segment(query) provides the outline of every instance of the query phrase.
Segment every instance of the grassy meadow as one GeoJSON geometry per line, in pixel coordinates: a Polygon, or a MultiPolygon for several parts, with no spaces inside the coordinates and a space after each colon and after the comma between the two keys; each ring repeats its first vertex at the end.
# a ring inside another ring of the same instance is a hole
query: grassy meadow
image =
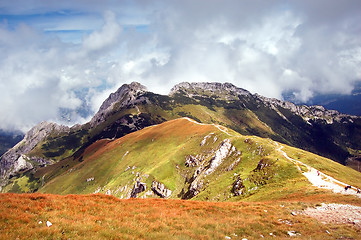
{"type": "Polygon", "coordinates": [[[361,205],[360,202],[351,197],[342,197],[326,194],[294,200],[255,202],[212,202],[154,199],[135,199],[121,200],[111,196],[97,194],[91,195],[69,195],[33,194],[0,194],[0,239],[226,239],[226,235],[232,239],[289,239],[288,231],[293,231],[300,234],[291,239],[359,239],[360,230],[350,225],[323,224],[311,218],[301,214],[303,208],[317,205],[321,199],[332,202],[341,202],[361,205]],[[46,221],[52,222],[52,226],[47,227],[46,221]],[[292,216],[292,212],[298,214],[292,216]]]}
{"type": "MultiPolygon", "coordinates": [[[[183,118],[148,127],[115,140],[105,139],[96,142],[79,154],[33,172],[27,172],[15,179],[5,189],[16,193],[0,193],[0,239],[230,239],[360,239],[361,230],[352,225],[324,224],[301,213],[303,209],[325,203],[345,203],[361,206],[361,199],[354,196],[346,196],[313,187],[292,162],[284,158],[277,148],[280,146],[270,139],[251,136],[245,136],[228,129],[205,124],[198,124],[183,118]],[[229,139],[236,150],[229,154],[213,173],[204,176],[200,179],[204,184],[200,192],[189,200],[181,200],[183,194],[188,188],[198,166],[189,167],[185,165],[185,158],[190,155],[203,157],[205,164],[209,163],[215,151],[225,139],[229,139]],[[153,181],[157,181],[173,192],[168,199],[160,199],[149,189],[153,181]],[[138,194],[139,199],[127,199],[135,183],[139,179],[146,184],[147,190],[138,194]],[[239,195],[233,194],[232,187],[239,177],[243,182],[243,192],[239,195]],[[297,236],[290,237],[287,231],[293,231],[297,236]],[[262,162],[268,165],[259,170],[262,162]],[[49,227],[45,226],[47,221],[53,224],[49,227]],[[35,190],[39,193],[30,193],[35,190]]],[[[283,145],[283,149],[289,156],[318,169],[331,176],[354,186],[360,187],[361,174],[356,171],[329,160],[302,150],[283,145]]]]}

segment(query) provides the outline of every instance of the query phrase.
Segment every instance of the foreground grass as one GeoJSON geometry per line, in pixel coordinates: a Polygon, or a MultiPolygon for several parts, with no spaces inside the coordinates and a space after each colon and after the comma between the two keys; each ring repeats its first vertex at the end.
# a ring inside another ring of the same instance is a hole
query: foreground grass
{"type": "MultiPolygon", "coordinates": [[[[103,195],[68,195],[64,196],[47,194],[0,194],[0,239],[225,239],[226,235],[234,239],[259,239],[263,237],[267,239],[285,239],[289,238],[287,231],[294,231],[301,234],[291,239],[359,239],[360,230],[348,225],[339,225],[323,224],[301,214],[294,215],[290,212],[296,212],[319,203],[317,198],[304,199],[300,201],[250,202],[239,202],[235,203],[150,199],[138,199],[120,200],[114,197],[103,195]],[[45,221],[49,221],[54,225],[47,227],[45,221]]],[[[331,201],[342,201],[354,204],[361,205],[360,201],[350,197],[342,198],[332,195],[319,197],[331,201]]]]}

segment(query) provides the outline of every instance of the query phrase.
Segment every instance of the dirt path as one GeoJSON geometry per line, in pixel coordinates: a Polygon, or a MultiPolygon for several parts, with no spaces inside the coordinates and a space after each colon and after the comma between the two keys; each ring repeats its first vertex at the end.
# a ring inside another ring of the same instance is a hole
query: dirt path
{"type": "Polygon", "coordinates": [[[274,143],[278,146],[277,151],[281,152],[284,157],[296,165],[299,171],[316,187],[320,188],[329,189],[336,193],[346,194],[350,195],[354,195],[360,197],[361,199],[361,194],[357,194],[357,189],[354,187],[350,188],[352,189],[345,190],[345,187],[350,185],[337,180],[326,174],[321,172],[318,170],[306,164],[294,159],[289,157],[289,156],[282,150],[283,146],[276,142],[274,143]],[[307,172],[303,172],[301,168],[302,165],[305,168],[307,168],[307,172]]]}
{"type": "Polygon", "coordinates": [[[219,129],[221,131],[230,136],[233,136],[225,130],[226,128],[220,125],[214,124],[210,124],[200,123],[192,119],[187,117],[182,117],[185,119],[191,122],[195,123],[199,125],[212,125],[219,129]]]}

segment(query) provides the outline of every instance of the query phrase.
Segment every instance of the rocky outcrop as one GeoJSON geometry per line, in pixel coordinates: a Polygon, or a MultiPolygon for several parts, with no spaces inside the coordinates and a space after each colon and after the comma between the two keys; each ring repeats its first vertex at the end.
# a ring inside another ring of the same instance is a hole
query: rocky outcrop
{"type": "Polygon", "coordinates": [[[252,172],[252,173],[249,177],[250,182],[254,183],[257,186],[266,184],[268,180],[270,180],[275,174],[275,161],[265,158],[264,158],[260,160],[257,166],[252,172]]]}
{"type": "Polygon", "coordinates": [[[247,90],[237,87],[230,83],[219,83],[197,82],[193,83],[183,82],[182,83],[175,85],[171,90],[169,95],[172,96],[178,93],[186,94],[189,98],[200,97],[210,97],[223,100],[241,100],[241,102],[253,101],[253,99],[268,106],[270,108],[276,111],[283,119],[288,120],[281,112],[279,108],[287,109],[297,115],[302,117],[306,122],[311,123],[309,120],[321,119],[327,122],[325,123],[331,124],[334,122],[351,122],[358,117],[340,113],[335,110],[328,110],[321,106],[314,105],[316,106],[297,105],[291,102],[279,100],[278,99],[265,97],[258,94],[252,94],[247,90]]]}
{"type": "Polygon", "coordinates": [[[166,198],[170,197],[170,196],[172,192],[172,191],[166,188],[165,185],[159,182],[155,181],[152,182],[151,190],[157,195],[162,198],[166,198]]]}
{"type": "Polygon", "coordinates": [[[223,161],[233,153],[235,153],[234,157],[238,160],[241,153],[234,147],[229,139],[223,140],[215,151],[210,151],[214,154],[210,159],[204,156],[197,156],[197,158],[192,157],[188,156],[186,158],[186,165],[191,166],[197,166],[193,163],[197,163],[199,165],[195,171],[190,181],[190,185],[187,191],[182,198],[189,199],[197,195],[201,191],[204,186],[203,180],[206,176],[211,174],[221,165],[223,161]]]}
{"type": "Polygon", "coordinates": [[[201,96],[212,96],[216,97],[220,99],[229,100],[238,100],[240,96],[251,95],[249,91],[245,90],[246,89],[239,88],[230,83],[223,83],[211,82],[213,83],[205,82],[195,82],[193,83],[183,82],[174,86],[171,90],[169,94],[171,97],[177,93],[185,93],[188,97],[201,96]]]}
{"type": "Polygon", "coordinates": [[[320,119],[326,121],[326,123],[331,124],[334,122],[351,122],[351,124],[354,119],[359,117],[340,113],[335,110],[326,110],[323,106],[313,105],[315,106],[297,105],[288,101],[283,101],[273,98],[268,98],[257,94],[253,95],[260,101],[261,101],[272,109],[276,111],[282,118],[286,118],[278,109],[281,108],[287,109],[296,114],[300,116],[306,121],[310,124],[309,120],[313,120],[320,119]]]}
{"type": "Polygon", "coordinates": [[[269,160],[265,159],[261,159],[257,165],[257,167],[253,170],[256,171],[260,171],[265,169],[271,166],[272,164],[273,163],[269,160]]]}
{"type": "Polygon", "coordinates": [[[186,157],[185,165],[188,167],[194,167],[199,165],[203,159],[202,160],[202,156],[196,155],[197,156],[189,155],[187,156],[186,157]]]}
{"type": "Polygon", "coordinates": [[[223,161],[230,153],[231,151],[235,151],[235,147],[233,146],[232,145],[230,140],[229,139],[225,139],[220,145],[219,147],[212,158],[209,165],[208,165],[206,170],[203,174],[208,175],[215,171],[215,170],[223,161]]]}
{"type": "Polygon", "coordinates": [[[140,96],[147,91],[146,87],[137,82],[133,82],[130,84],[125,84],[120,87],[116,92],[110,94],[110,96],[104,101],[99,110],[90,121],[91,128],[105,121],[110,114],[118,109],[126,106],[130,106],[135,104],[138,102],[143,102],[148,100],[144,97],[140,96]]]}
{"type": "Polygon", "coordinates": [[[140,179],[138,179],[135,183],[133,188],[131,192],[130,198],[136,198],[139,193],[146,191],[146,184],[140,181],[140,179]]]}
{"type": "MultiPolygon", "coordinates": [[[[84,149],[97,140],[106,138],[115,139],[148,126],[156,124],[181,116],[187,116],[201,119],[206,123],[215,123],[220,124],[220,119],[229,127],[243,134],[266,137],[325,156],[344,164],[346,159],[357,154],[361,146],[360,142],[361,118],[342,114],[336,111],[327,110],[320,106],[300,106],[287,102],[254,94],[228,83],[181,83],[173,87],[168,97],[147,92],[146,88],[140,84],[134,82],[130,84],[125,84],[107,98],[89,123],[69,128],[50,123],[42,123],[32,129],[20,143],[3,155],[0,161],[0,187],[4,185],[9,177],[22,170],[30,169],[36,165],[45,165],[53,163],[48,159],[44,159],[40,156],[29,158],[25,156],[40,142],[50,136],[49,140],[55,138],[68,143],[63,149],[67,154],[84,149]],[[80,133],[74,135],[79,143],[74,148],[70,138],[64,137],[76,129],[80,133]],[[207,112],[197,110],[204,106],[213,111],[207,118],[207,112]],[[185,105],[189,105],[190,113],[184,110],[185,105]],[[219,114],[219,118],[213,118],[219,114]]],[[[188,155],[185,160],[185,165],[194,171],[193,177],[186,182],[191,184],[189,190],[194,196],[202,186],[204,177],[214,172],[222,163],[224,158],[237,151],[229,143],[224,142],[217,148],[212,150],[212,152],[188,155]]],[[[216,134],[208,134],[199,143],[203,149],[208,148],[218,141],[216,134]]],[[[240,156],[235,156],[231,161],[227,162],[228,166],[225,170],[230,172],[241,160],[240,156]]],[[[49,153],[54,153],[59,145],[55,144],[49,144],[49,153]]],[[[254,149],[258,155],[265,156],[264,149],[254,149]]],[[[56,159],[60,159],[64,156],[60,151],[56,159]]],[[[54,155],[46,155],[50,157],[54,155]]]]}
{"type": "Polygon", "coordinates": [[[233,196],[239,196],[243,194],[244,192],[245,187],[241,178],[239,177],[241,176],[237,176],[237,178],[235,182],[233,183],[231,192],[235,195],[233,196]]]}
{"type": "Polygon", "coordinates": [[[33,168],[33,166],[30,162],[28,158],[24,155],[22,155],[14,162],[13,169],[13,170],[15,173],[20,171],[33,168]]]}
{"type": "MultiPolygon", "coordinates": [[[[235,158],[237,159],[233,162],[231,164],[226,170],[227,171],[232,171],[234,168],[235,167],[238,165],[241,160],[241,157],[237,157],[239,158],[235,158]]],[[[237,156],[241,156],[242,153],[239,151],[237,152],[237,156]]]]}
{"type": "Polygon", "coordinates": [[[30,159],[26,156],[37,144],[43,140],[51,134],[56,135],[60,135],[69,132],[70,128],[65,126],[59,125],[54,123],[42,122],[27,132],[23,140],[21,141],[11,149],[6,152],[0,159],[0,188],[6,185],[10,176],[15,174],[22,170],[27,170],[33,168],[34,164],[41,165],[45,165],[53,162],[47,159],[37,158],[35,157],[30,159]]]}

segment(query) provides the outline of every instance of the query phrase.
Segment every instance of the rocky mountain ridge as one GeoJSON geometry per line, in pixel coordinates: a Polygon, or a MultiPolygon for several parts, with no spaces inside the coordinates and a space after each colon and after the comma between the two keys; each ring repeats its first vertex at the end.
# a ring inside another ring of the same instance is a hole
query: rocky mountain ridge
{"type": "Polygon", "coordinates": [[[201,96],[205,94],[217,98],[222,98],[226,100],[231,100],[238,99],[239,96],[248,96],[252,94],[245,89],[239,88],[234,85],[230,83],[206,82],[194,82],[190,83],[186,82],[182,82],[172,87],[169,96],[173,96],[177,93],[183,92],[187,94],[188,97],[201,96]]]}
{"type": "Polygon", "coordinates": [[[359,118],[358,116],[354,116],[341,113],[335,110],[326,110],[323,106],[317,105],[310,106],[304,105],[297,105],[293,103],[288,101],[284,101],[273,98],[269,98],[256,94],[254,95],[265,103],[269,104],[270,107],[275,110],[279,107],[282,107],[290,110],[294,113],[302,117],[306,121],[313,119],[320,119],[325,120],[328,124],[332,124],[334,121],[338,122],[342,122],[347,121],[352,123],[353,119],[359,118]]]}
{"type": "Polygon", "coordinates": [[[99,124],[105,121],[107,116],[112,113],[115,107],[120,108],[133,105],[139,102],[147,100],[144,97],[136,98],[147,91],[147,88],[139,83],[135,82],[130,83],[132,84],[125,84],[121,87],[115,92],[110,94],[110,95],[103,103],[98,111],[91,120],[90,123],[91,127],[94,127],[99,124]]]}
{"type": "Polygon", "coordinates": [[[8,178],[21,170],[31,169],[35,166],[50,164],[71,156],[79,151],[83,151],[86,147],[100,139],[109,138],[114,139],[149,126],[180,117],[189,117],[203,123],[214,123],[221,124],[243,134],[266,137],[328,157],[345,164],[346,159],[352,156],[357,156],[357,152],[361,150],[361,118],[344,114],[331,110],[327,110],[320,106],[301,106],[288,102],[253,94],[230,83],[181,83],[174,86],[171,90],[169,95],[160,95],[148,92],[146,88],[138,83],[135,82],[123,85],[106,99],[89,123],[70,128],[51,123],[42,123],[28,132],[23,141],[3,155],[0,160],[0,181],[4,186],[8,178]]]}
{"type": "Polygon", "coordinates": [[[28,157],[26,156],[38,143],[46,138],[49,134],[53,134],[57,133],[58,135],[65,134],[69,132],[70,128],[66,126],[55,124],[57,123],[41,122],[26,133],[23,139],[17,144],[3,155],[2,155],[0,163],[0,189],[1,190],[3,184],[1,183],[6,182],[7,179],[20,171],[31,169],[37,166],[41,166],[53,163],[51,160],[42,158],[32,157],[28,157]]]}
{"type": "Polygon", "coordinates": [[[279,107],[285,108],[302,117],[307,121],[310,119],[320,119],[324,120],[328,123],[332,123],[335,121],[339,122],[344,121],[348,121],[352,122],[352,119],[359,118],[358,116],[343,114],[335,110],[326,110],[323,106],[317,105],[310,106],[304,105],[298,105],[288,101],[284,101],[274,98],[265,97],[256,93],[253,94],[246,90],[238,87],[230,83],[204,82],[195,82],[191,83],[183,82],[176,85],[170,90],[169,96],[173,96],[177,93],[185,93],[189,97],[197,97],[207,95],[212,98],[228,100],[239,100],[245,97],[253,97],[270,107],[284,117],[277,109],[279,107]]]}

